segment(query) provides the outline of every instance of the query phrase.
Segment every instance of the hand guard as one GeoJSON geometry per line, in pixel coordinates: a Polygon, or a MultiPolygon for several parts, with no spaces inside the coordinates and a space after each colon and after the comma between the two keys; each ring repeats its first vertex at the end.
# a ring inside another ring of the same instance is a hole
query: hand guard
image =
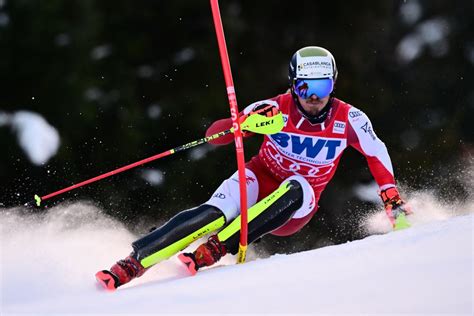
{"type": "Polygon", "coordinates": [[[401,214],[408,215],[413,213],[410,206],[403,200],[402,200],[396,187],[391,187],[380,192],[380,196],[384,204],[385,210],[393,227],[396,229],[397,219],[401,214]]]}
{"type": "MultiPolygon", "coordinates": [[[[280,113],[279,109],[274,105],[267,104],[263,103],[256,106],[252,111],[245,115],[242,115],[239,119],[239,123],[243,123],[248,116],[255,114],[264,115],[262,116],[270,117],[274,116],[280,113]]],[[[243,137],[247,137],[255,135],[254,134],[254,133],[247,131],[242,130],[242,133],[243,137]]]]}

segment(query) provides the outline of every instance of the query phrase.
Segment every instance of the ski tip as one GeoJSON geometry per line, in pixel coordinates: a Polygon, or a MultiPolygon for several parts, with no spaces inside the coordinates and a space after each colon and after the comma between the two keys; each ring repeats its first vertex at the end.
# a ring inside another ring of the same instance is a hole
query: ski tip
{"type": "Polygon", "coordinates": [[[185,253],[181,253],[183,254],[178,255],[178,259],[184,264],[190,274],[194,276],[197,272],[197,267],[193,257],[192,258],[192,254],[185,253]]]}
{"type": "Polygon", "coordinates": [[[96,279],[100,285],[104,288],[109,291],[115,291],[119,285],[119,281],[117,277],[109,271],[105,270],[104,270],[97,272],[95,275],[96,279]]]}
{"type": "Polygon", "coordinates": [[[396,219],[394,225],[394,230],[396,231],[404,229],[411,227],[411,226],[409,222],[405,215],[406,214],[401,213],[396,219]]]}

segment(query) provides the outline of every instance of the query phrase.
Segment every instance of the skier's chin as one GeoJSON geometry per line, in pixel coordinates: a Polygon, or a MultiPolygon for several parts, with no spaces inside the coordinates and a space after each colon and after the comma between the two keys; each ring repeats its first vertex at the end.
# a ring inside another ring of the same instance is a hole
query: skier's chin
{"type": "Polygon", "coordinates": [[[304,110],[309,113],[313,114],[314,113],[316,114],[324,108],[328,101],[326,98],[321,99],[300,100],[300,103],[304,110]]]}

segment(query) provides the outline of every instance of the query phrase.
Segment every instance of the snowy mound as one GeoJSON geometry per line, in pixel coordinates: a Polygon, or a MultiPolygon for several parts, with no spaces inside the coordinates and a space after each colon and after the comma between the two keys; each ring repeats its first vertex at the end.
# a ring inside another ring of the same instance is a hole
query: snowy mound
{"type": "MultiPolygon", "coordinates": [[[[1,315],[19,313],[46,314],[93,313],[97,314],[178,313],[197,314],[226,313],[349,313],[353,314],[406,313],[424,314],[439,313],[472,314],[473,293],[472,254],[473,214],[455,217],[413,227],[403,231],[371,236],[366,239],[291,255],[275,255],[266,259],[258,259],[242,265],[229,265],[204,270],[190,278],[174,258],[151,269],[141,278],[113,293],[105,292],[96,286],[94,276],[96,271],[110,266],[114,261],[127,255],[130,250],[130,242],[136,238],[118,223],[102,215],[98,209],[86,204],[75,204],[51,209],[46,215],[19,215],[15,210],[0,212],[2,248],[1,315]]],[[[226,258],[229,264],[233,258],[226,258]]]]}

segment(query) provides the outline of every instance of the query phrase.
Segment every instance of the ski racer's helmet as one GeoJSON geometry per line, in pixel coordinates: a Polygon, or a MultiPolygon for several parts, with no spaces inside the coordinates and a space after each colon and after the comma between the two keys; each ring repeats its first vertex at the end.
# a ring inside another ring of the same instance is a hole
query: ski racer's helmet
{"type": "Polygon", "coordinates": [[[336,63],[334,57],[327,49],[316,46],[309,46],[300,49],[294,53],[289,64],[289,75],[288,75],[291,91],[294,97],[299,96],[305,99],[314,94],[321,98],[325,97],[333,92],[338,73],[336,63]]]}

